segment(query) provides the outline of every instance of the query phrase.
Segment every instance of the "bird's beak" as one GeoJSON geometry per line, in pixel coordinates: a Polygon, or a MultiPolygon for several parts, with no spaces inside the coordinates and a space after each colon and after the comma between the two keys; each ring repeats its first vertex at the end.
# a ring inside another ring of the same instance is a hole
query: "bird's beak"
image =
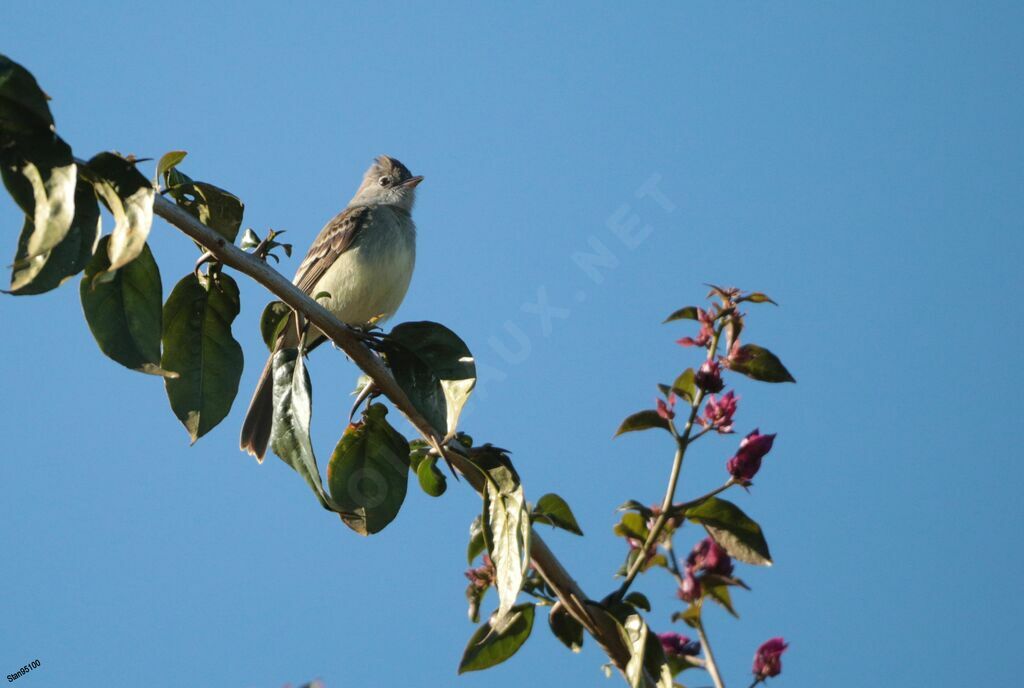
{"type": "Polygon", "coordinates": [[[402,182],[401,186],[409,188],[413,188],[423,181],[424,177],[422,176],[415,176],[403,182],[402,182]]]}

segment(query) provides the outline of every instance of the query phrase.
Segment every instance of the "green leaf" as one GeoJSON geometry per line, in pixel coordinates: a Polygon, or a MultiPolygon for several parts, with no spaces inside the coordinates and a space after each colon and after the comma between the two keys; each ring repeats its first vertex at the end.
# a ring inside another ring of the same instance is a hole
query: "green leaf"
{"type": "Polygon", "coordinates": [[[52,290],[83,270],[90,261],[97,248],[101,233],[99,208],[92,186],[79,178],[75,195],[75,214],[71,227],[63,239],[52,249],[33,258],[28,258],[28,244],[34,232],[32,219],[26,216],[24,228],[20,236],[12,274],[10,294],[19,295],[34,295],[52,290]]]}
{"type": "MultiPolygon", "coordinates": [[[[418,438],[409,441],[410,453],[410,469],[414,472],[418,470],[420,463],[430,455],[431,447],[429,443],[422,439],[418,438]]],[[[372,379],[364,374],[359,377],[356,388],[351,395],[358,395],[372,379]]]]}
{"type": "Polygon", "coordinates": [[[260,320],[260,329],[262,337],[269,351],[274,353],[277,340],[287,323],[292,310],[288,305],[280,301],[275,300],[267,304],[262,313],[260,320]]]}
{"type": "Polygon", "coordinates": [[[554,527],[582,536],[583,534],[568,504],[558,494],[548,493],[539,499],[532,512],[532,517],[535,522],[545,523],[554,527]]]}
{"type": "Polygon", "coordinates": [[[727,585],[702,585],[703,594],[725,608],[729,614],[736,618],[740,618],[732,605],[731,596],[727,585]]]}
{"type": "Polygon", "coordinates": [[[696,394],[695,377],[695,373],[692,368],[688,368],[676,378],[672,386],[672,390],[679,396],[689,401],[693,400],[696,394]]]}
{"type": "Polygon", "coordinates": [[[697,308],[694,306],[686,306],[670,314],[662,323],[666,323],[682,319],[697,320],[698,318],[697,308]]]}
{"type": "Polygon", "coordinates": [[[635,591],[628,594],[623,600],[625,602],[629,604],[636,609],[641,609],[648,612],[651,612],[651,604],[647,597],[642,593],[635,591]]]}
{"type": "Polygon", "coordinates": [[[367,535],[379,532],[397,516],[406,496],[409,470],[409,443],[386,420],[387,408],[381,404],[371,404],[363,413],[361,421],[348,426],[333,452],[328,468],[328,483],[333,501],[349,514],[341,516],[345,523],[359,534],[367,535]]]}
{"type": "Polygon", "coordinates": [[[525,642],[532,631],[535,611],[534,605],[528,603],[513,607],[507,614],[495,612],[489,620],[478,628],[468,642],[458,669],[458,673],[483,670],[499,664],[514,655],[525,642]]]}
{"type": "Polygon", "coordinates": [[[107,272],[109,265],[106,248],[109,237],[103,237],[92,260],[86,268],[80,286],[80,296],[87,323],[102,352],[111,359],[128,368],[151,374],[169,376],[175,375],[161,368],[162,288],[159,270],[150,250],[146,245],[136,259],[112,273],[107,272]],[[95,279],[102,274],[106,279],[95,279]]]}
{"type": "Polygon", "coordinates": [[[17,276],[13,289],[19,288],[30,282],[42,267],[42,263],[30,263],[31,259],[44,255],[56,247],[66,236],[72,225],[75,212],[75,196],[78,171],[69,146],[56,135],[47,133],[17,139],[13,145],[0,149],[0,170],[3,180],[13,199],[32,222],[31,232],[24,241],[24,248],[19,251],[19,259],[14,266],[17,276]]]}
{"type": "Polygon", "coordinates": [[[772,563],[767,543],[759,525],[734,504],[724,499],[713,497],[685,511],[685,515],[691,521],[702,524],[714,540],[733,557],[747,563],[757,565],[771,565],[772,563]]]}
{"type": "MultiPolygon", "coordinates": [[[[211,184],[189,180],[169,187],[167,191],[174,199],[177,205],[230,242],[234,242],[238,234],[244,214],[244,205],[238,197],[223,189],[211,184]]],[[[173,171],[183,178],[186,175],[173,171]]]]}
{"type": "Polygon", "coordinates": [[[0,54],[0,140],[9,133],[21,133],[53,130],[54,122],[47,102],[48,98],[39,86],[33,75],[23,67],[0,54]]]}
{"type": "Polygon", "coordinates": [[[273,417],[270,443],[274,453],[297,472],[311,487],[324,508],[333,511],[339,511],[327,495],[324,489],[310,438],[310,424],[312,408],[312,393],[311,382],[302,357],[296,348],[284,348],[275,353],[272,360],[273,388],[273,417]]]}
{"type": "Polygon", "coordinates": [[[645,410],[633,414],[626,418],[620,425],[615,434],[617,436],[629,432],[639,431],[654,428],[669,429],[668,422],[664,419],[654,410],[645,410]]]}
{"type": "Polygon", "coordinates": [[[564,606],[557,604],[551,608],[548,618],[549,626],[555,637],[574,653],[581,652],[584,638],[584,630],[582,625],[566,611],[564,606]]]}
{"type": "Polygon", "coordinates": [[[467,549],[467,563],[471,565],[477,557],[487,549],[483,529],[481,516],[477,515],[473,520],[470,527],[470,537],[467,549]]]}
{"type": "Polygon", "coordinates": [[[698,628],[701,624],[701,606],[696,604],[691,604],[685,611],[672,613],[671,621],[682,621],[688,626],[692,628],[698,628]]]}
{"type": "Polygon", "coordinates": [[[437,497],[443,495],[447,487],[447,483],[446,476],[437,468],[437,457],[430,457],[429,459],[421,461],[418,466],[416,472],[419,483],[423,491],[430,496],[437,497]]]}
{"type": "Polygon", "coordinates": [[[486,477],[483,501],[482,521],[484,538],[490,556],[496,567],[496,587],[499,597],[499,616],[511,609],[522,586],[530,558],[529,552],[531,528],[522,488],[518,477],[508,458],[501,449],[486,446],[474,452],[472,456],[474,463],[486,477]]]}
{"type": "Polygon", "coordinates": [[[192,272],[179,281],[168,298],[163,311],[163,347],[162,368],[177,372],[179,377],[165,381],[165,386],[172,410],[185,427],[193,443],[217,425],[229,412],[237,392],[243,366],[243,352],[231,332],[231,324],[240,311],[239,289],[231,276],[217,272],[201,280],[192,272]]]}
{"type": "Polygon", "coordinates": [[[770,303],[777,306],[777,303],[767,295],[761,292],[755,292],[744,296],[743,296],[736,300],[737,303],[746,301],[754,303],[770,303]]]}
{"type": "Polygon", "coordinates": [[[187,152],[181,150],[166,152],[159,160],[156,169],[156,176],[159,181],[160,177],[166,177],[167,173],[181,163],[187,157],[187,152]]]}
{"type": "Polygon", "coordinates": [[[614,534],[623,537],[627,537],[643,541],[647,538],[649,531],[647,527],[647,520],[642,514],[631,512],[623,514],[620,521],[613,529],[614,534]]]}
{"type": "Polygon", "coordinates": [[[753,344],[747,344],[741,346],[726,359],[730,370],[740,373],[755,380],[775,383],[790,382],[796,382],[790,373],[776,356],[768,350],[753,344]]]}
{"type": "Polygon", "coordinates": [[[97,192],[114,217],[115,225],[107,248],[112,271],[131,261],[141,252],[151,229],[153,216],[154,186],[136,168],[134,162],[110,152],[103,152],[93,157],[88,164],[88,173],[94,183],[97,192]]]}
{"type": "Polygon", "coordinates": [[[396,326],[383,341],[382,349],[396,380],[416,407],[438,432],[450,437],[455,434],[460,413],[476,383],[476,371],[473,356],[463,341],[449,329],[437,323],[424,321],[404,323],[396,326]]]}

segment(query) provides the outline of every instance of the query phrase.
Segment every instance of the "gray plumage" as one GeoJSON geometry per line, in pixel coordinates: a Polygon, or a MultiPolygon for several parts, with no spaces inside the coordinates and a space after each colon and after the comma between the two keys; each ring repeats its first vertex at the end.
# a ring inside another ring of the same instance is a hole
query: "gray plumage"
{"type": "MultiPolygon", "coordinates": [[[[299,289],[312,296],[327,292],[331,296],[319,299],[320,303],[343,322],[356,326],[378,323],[392,316],[399,307],[408,288],[415,262],[415,226],[411,217],[416,187],[423,177],[413,177],[401,161],[381,155],[368,170],[358,190],[346,209],[330,220],[319,233],[299,267],[293,281],[299,289]]],[[[240,447],[262,461],[269,443],[273,414],[272,353],[261,375],[242,426],[240,447]]],[[[297,345],[296,328],[290,318],[275,346],[275,351],[297,345]]],[[[314,328],[306,335],[307,348],[312,348],[323,340],[323,334],[314,328]]]]}

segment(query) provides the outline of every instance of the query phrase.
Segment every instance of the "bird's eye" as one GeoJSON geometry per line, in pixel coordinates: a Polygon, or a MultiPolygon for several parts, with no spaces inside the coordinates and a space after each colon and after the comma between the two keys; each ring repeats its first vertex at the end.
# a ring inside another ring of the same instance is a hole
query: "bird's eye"
{"type": "Polygon", "coordinates": [[[390,185],[391,181],[391,177],[387,176],[382,176],[379,180],[379,184],[383,187],[390,185]]]}

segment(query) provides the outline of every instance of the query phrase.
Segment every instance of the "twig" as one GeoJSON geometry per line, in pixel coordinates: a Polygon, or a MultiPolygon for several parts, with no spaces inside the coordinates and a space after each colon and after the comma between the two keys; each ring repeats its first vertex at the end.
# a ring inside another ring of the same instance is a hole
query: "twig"
{"type": "Polygon", "coordinates": [[[702,620],[695,626],[704,651],[705,657],[705,668],[708,672],[716,688],[724,688],[724,683],[721,678],[713,653],[703,626],[702,620]]]}
{"type": "MultiPolygon", "coordinates": [[[[403,414],[422,436],[459,470],[478,493],[483,487],[479,473],[462,453],[456,442],[445,446],[431,425],[415,407],[384,365],[350,328],[269,265],[237,247],[170,201],[159,195],[154,198],[154,212],[175,227],[194,239],[221,262],[252,278],[293,309],[302,314],[349,356],[354,363],[373,380],[380,392],[403,414]]],[[[534,567],[563,603],[568,611],[594,638],[619,670],[623,672],[630,658],[630,651],[623,642],[612,620],[604,614],[591,614],[586,607],[587,596],[535,531],[531,537],[531,558],[534,567]]]]}

